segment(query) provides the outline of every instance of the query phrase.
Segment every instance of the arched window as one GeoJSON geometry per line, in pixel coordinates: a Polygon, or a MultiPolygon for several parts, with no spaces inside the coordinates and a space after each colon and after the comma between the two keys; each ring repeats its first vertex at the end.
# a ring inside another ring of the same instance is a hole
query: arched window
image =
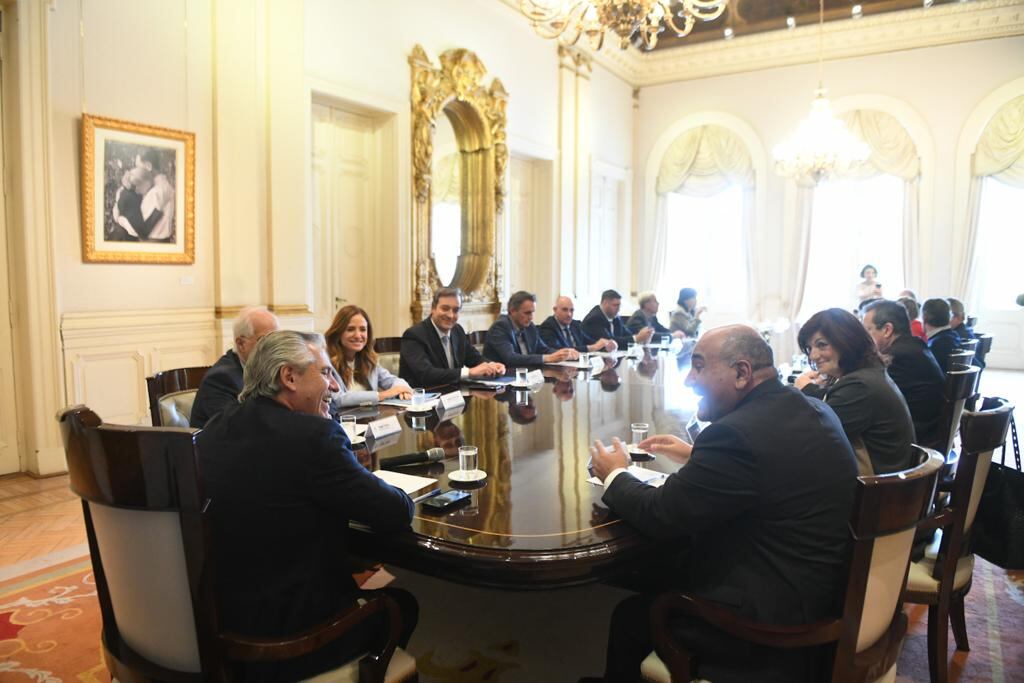
{"type": "Polygon", "coordinates": [[[748,316],[750,275],[748,242],[754,215],[755,176],[748,147],[739,136],[723,126],[706,125],[688,129],[674,140],[662,158],[656,182],[656,233],[662,240],[656,252],[655,290],[666,311],[674,307],[681,287],[694,287],[702,304],[710,307],[706,319],[710,325],[744,319],[748,316]]]}
{"type": "Polygon", "coordinates": [[[855,309],[859,301],[856,291],[862,267],[869,264],[876,267],[884,296],[894,298],[912,281],[911,272],[919,225],[918,207],[921,165],[916,146],[904,127],[895,117],[885,112],[863,109],[849,112],[842,116],[848,128],[866,142],[871,150],[870,158],[839,177],[819,184],[811,194],[805,194],[810,216],[805,282],[797,320],[805,320],[819,310],[831,307],[855,309]]]}

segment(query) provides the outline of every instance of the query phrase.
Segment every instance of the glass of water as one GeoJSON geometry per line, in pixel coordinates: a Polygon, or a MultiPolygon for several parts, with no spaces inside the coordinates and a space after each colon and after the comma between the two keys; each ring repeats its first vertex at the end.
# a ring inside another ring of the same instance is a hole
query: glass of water
{"type": "Polygon", "coordinates": [[[591,354],[587,352],[581,352],[579,355],[579,361],[580,365],[585,367],[589,367],[590,363],[591,354]]]}
{"type": "Polygon", "coordinates": [[[411,406],[415,409],[422,407],[425,404],[426,400],[425,390],[421,388],[412,389],[411,406]]]}
{"type": "Polygon", "coordinates": [[[527,376],[528,372],[527,368],[516,368],[515,372],[516,374],[516,384],[523,385],[527,385],[527,376]]]}
{"type": "Polygon", "coordinates": [[[340,418],[340,422],[341,426],[350,440],[350,441],[356,438],[357,434],[356,429],[356,417],[352,415],[342,415],[340,418]]]}
{"type": "Polygon", "coordinates": [[[627,348],[627,353],[628,357],[632,358],[636,356],[639,349],[638,343],[633,342],[629,342],[627,348]]]}
{"type": "Polygon", "coordinates": [[[631,423],[632,440],[630,450],[637,453],[644,453],[639,446],[640,443],[647,438],[649,430],[649,423],[638,423],[631,423]]]}
{"type": "Polygon", "coordinates": [[[478,469],[478,450],[476,446],[459,446],[459,471],[467,473],[478,469]]]}

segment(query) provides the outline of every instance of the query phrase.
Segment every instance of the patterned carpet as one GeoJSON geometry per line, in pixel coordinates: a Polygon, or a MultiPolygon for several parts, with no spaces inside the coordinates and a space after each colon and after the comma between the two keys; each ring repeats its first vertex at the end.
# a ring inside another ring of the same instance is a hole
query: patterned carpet
{"type": "MultiPolygon", "coordinates": [[[[417,658],[421,681],[531,683],[574,681],[581,675],[599,674],[603,660],[608,619],[613,605],[627,593],[602,584],[542,593],[514,593],[465,587],[397,570],[395,584],[414,591],[421,604],[421,621],[409,649],[417,658]]],[[[94,683],[109,681],[99,649],[100,616],[90,565],[86,557],[0,583],[0,680],[4,683],[94,683]]],[[[1024,572],[1007,573],[979,559],[967,605],[967,622],[972,651],[951,656],[950,679],[953,683],[971,681],[1024,681],[1024,572]]],[[[899,682],[928,681],[925,607],[907,606],[912,626],[899,661],[899,682]]]]}

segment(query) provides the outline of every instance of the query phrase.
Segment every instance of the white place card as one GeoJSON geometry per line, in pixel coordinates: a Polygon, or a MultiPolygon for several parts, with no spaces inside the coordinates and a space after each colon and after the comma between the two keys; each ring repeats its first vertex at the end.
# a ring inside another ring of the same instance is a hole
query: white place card
{"type": "Polygon", "coordinates": [[[538,385],[544,383],[544,376],[542,370],[533,370],[527,373],[526,380],[528,385],[538,385]]]}
{"type": "Polygon", "coordinates": [[[452,392],[444,394],[440,397],[438,405],[438,412],[447,412],[447,411],[465,406],[465,400],[461,392],[457,390],[452,392]]]}
{"type": "Polygon", "coordinates": [[[370,438],[378,439],[391,434],[400,433],[402,428],[396,416],[392,415],[384,418],[369,422],[367,426],[367,433],[370,438]]]}

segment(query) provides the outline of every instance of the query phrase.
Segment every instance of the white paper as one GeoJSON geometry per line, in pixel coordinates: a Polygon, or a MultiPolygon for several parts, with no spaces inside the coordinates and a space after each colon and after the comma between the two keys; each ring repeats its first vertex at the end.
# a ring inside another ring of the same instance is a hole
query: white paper
{"type": "Polygon", "coordinates": [[[367,431],[369,436],[376,439],[395,433],[400,432],[402,428],[396,416],[391,416],[383,418],[368,423],[368,427],[367,431]]]}
{"type": "Polygon", "coordinates": [[[537,385],[545,383],[544,376],[542,370],[533,370],[529,372],[528,371],[526,379],[529,385],[537,385]]]}
{"type": "MultiPolygon", "coordinates": [[[[663,485],[669,474],[641,468],[635,465],[627,467],[627,471],[642,482],[654,487],[659,487],[663,485]]],[[[603,481],[595,476],[588,478],[588,482],[596,485],[603,486],[603,481]]]]}
{"type": "Polygon", "coordinates": [[[465,400],[460,391],[455,391],[442,395],[439,400],[439,410],[445,412],[465,405],[465,400]]]}
{"type": "Polygon", "coordinates": [[[373,474],[387,483],[402,490],[411,496],[419,492],[422,493],[429,487],[437,482],[437,479],[401,473],[389,470],[376,470],[373,474]]]}

